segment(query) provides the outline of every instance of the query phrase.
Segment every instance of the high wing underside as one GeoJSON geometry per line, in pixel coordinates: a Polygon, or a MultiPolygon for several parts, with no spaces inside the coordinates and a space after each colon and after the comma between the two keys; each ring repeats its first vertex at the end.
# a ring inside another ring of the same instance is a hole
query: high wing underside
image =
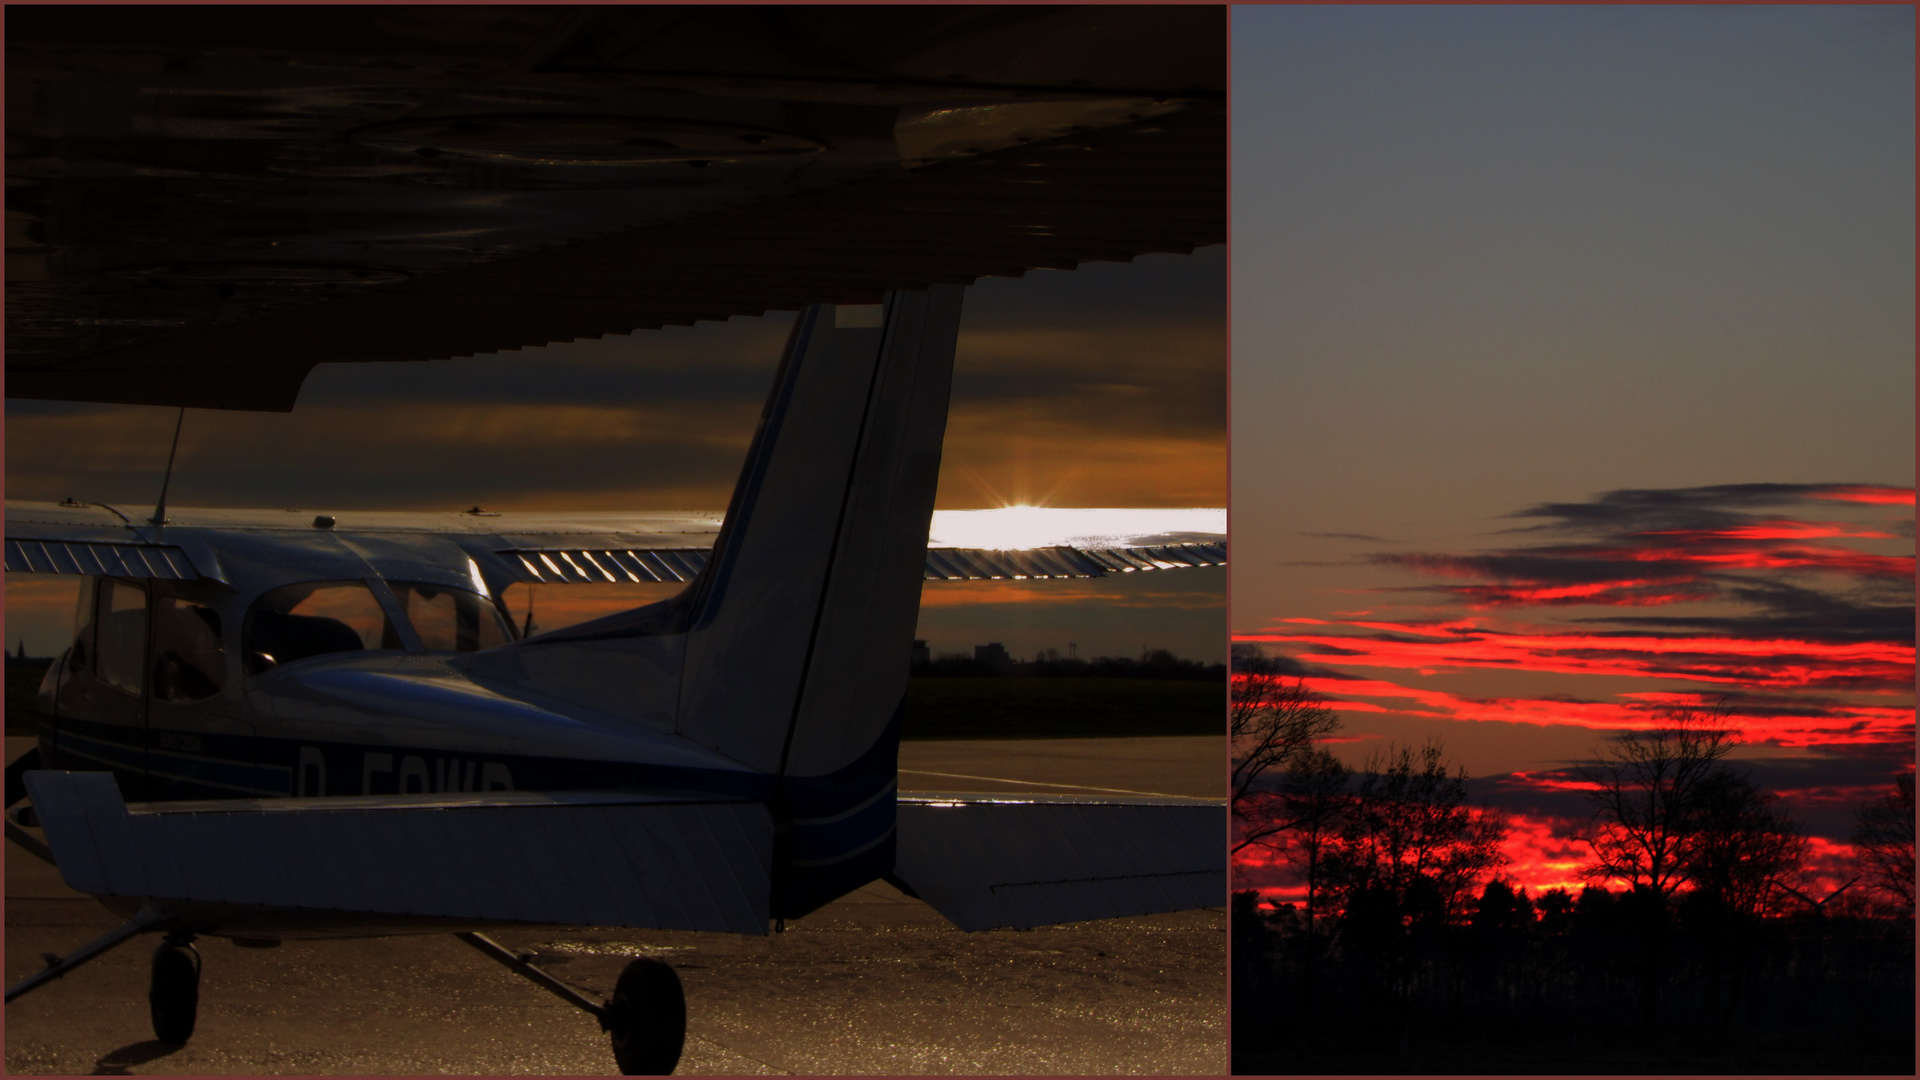
{"type": "MultiPolygon", "coordinates": [[[[172,580],[228,580],[221,551],[242,553],[315,536],[338,539],[387,574],[405,578],[409,552],[423,563],[467,556],[493,589],[510,584],[688,582],[698,574],[721,527],[721,515],[700,513],[441,513],[266,511],[171,508],[168,527],[154,531],[129,508],[93,505],[8,503],[4,564],[8,573],[77,574],[172,580]]],[[[1217,509],[1018,509],[935,512],[924,571],[925,580],[1088,578],[1141,571],[1226,565],[1225,512],[1217,509]]]]}
{"type": "Polygon", "coordinates": [[[824,303],[869,302],[881,292],[1197,248],[1225,240],[1225,14],[1213,6],[291,6],[86,8],[51,5],[8,8],[7,396],[286,411],[315,363],[444,359],[824,303]]]}

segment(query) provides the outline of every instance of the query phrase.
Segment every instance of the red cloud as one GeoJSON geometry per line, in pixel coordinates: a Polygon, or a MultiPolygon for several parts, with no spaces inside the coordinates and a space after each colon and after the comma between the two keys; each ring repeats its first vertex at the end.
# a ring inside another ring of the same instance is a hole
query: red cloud
{"type": "MultiPolygon", "coordinates": [[[[1644,729],[1659,727],[1669,706],[1710,706],[1717,695],[1695,692],[1628,692],[1615,701],[1579,701],[1556,698],[1512,696],[1473,697],[1403,685],[1392,681],[1308,676],[1304,682],[1342,712],[1389,713],[1456,721],[1491,721],[1543,725],[1568,725],[1601,730],[1644,729]]],[[[1911,707],[1860,703],[1828,703],[1796,711],[1791,703],[1775,703],[1750,715],[1735,714],[1734,721],[1748,741],[1772,743],[1784,747],[1821,747],[1849,744],[1873,745],[1911,741],[1914,717],[1911,707]]],[[[1352,657],[1334,657],[1342,663],[1356,663],[1352,657]]]]}
{"type": "Polygon", "coordinates": [[[1833,485],[1825,490],[1810,493],[1812,498],[1872,504],[1899,505],[1915,505],[1916,497],[1914,489],[1872,485],[1833,485]]]}
{"type": "Polygon", "coordinates": [[[1605,635],[1577,632],[1506,633],[1481,629],[1471,620],[1428,625],[1356,621],[1344,625],[1379,632],[1375,635],[1299,635],[1274,633],[1236,636],[1236,640],[1290,645],[1296,659],[1332,665],[1436,670],[1474,668],[1586,675],[1673,678],[1753,689],[1797,689],[1831,687],[1886,689],[1912,686],[1915,655],[1912,645],[1884,642],[1830,642],[1701,636],[1605,635]]]}

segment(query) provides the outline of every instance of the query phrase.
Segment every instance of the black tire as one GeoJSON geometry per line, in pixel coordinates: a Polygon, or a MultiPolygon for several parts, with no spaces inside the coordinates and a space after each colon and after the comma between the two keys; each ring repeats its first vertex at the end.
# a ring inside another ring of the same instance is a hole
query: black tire
{"type": "Polygon", "coordinates": [[[153,958],[149,997],[151,1021],[155,1036],[160,1042],[178,1045],[186,1043],[193,1033],[196,1024],[201,960],[196,950],[190,945],[168,943],[157,947],[153,958]]]}
{"type": "Polygon", "coordinates": [[[668,964],[656,960],[642,959],[630,963],[622,973],[602,1021],[610,1035],[613,1053],[622,1075],[671,1075],[683,1052],[686,1027],[686,1005],[680,978],[668,964]]]}

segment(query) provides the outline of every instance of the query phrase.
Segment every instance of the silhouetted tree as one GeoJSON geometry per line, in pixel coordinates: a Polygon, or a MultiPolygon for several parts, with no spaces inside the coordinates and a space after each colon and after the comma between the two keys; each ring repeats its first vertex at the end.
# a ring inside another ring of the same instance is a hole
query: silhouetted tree
{"type": "Polygon", "coordinates": [[[1417,913],[1449,920],[1464,915],[1481,879],[1505,862],[1499,846],[1507,828],[1504,818],[1494,810],[1469,807],[1466,770],[1448,773],[1439,743],[1431,741],[1417,751],[1403,746],[1371,759],[1362,773],[1353,803],[1343,818],[1339,862],[1347,888],[1385,889],[1408,915],[1422,902],[1434,905],[1431,911],[1417,913]]]}
{"type": "Polygon", "coordinates": [[[1805,858],[1808,843],[1795,824],[1776,808],[1777,796],[1761,790],[1746,777],[1722,766],[1709,771],[1697,788],[1691,830],[1684,847],[1685,873],[1692,886],[1691,902],[1710,904],[1728,919],[1746,922],[1781,911],[1786,900],[1793,895],[1792,884],[1805,858]]]}
{"type": "Polygon", "coordinates": [[[1347,791],[1352,771],[1326,749],[1314,748],[1295,755],[1281,781],[1279,802],[1290,827],[1282,836],[1283,850],[1290,855],[1306,886],[1305,919],[1309,935],[1315,928],[1320,897],[1325,888],[1326,861],[1351,801],[1347,791]]]}
{"type": "Polygon", "coordinates": [[[1505,862],[1501,849],[1507,823],[1496,811],[1468,806],[1465,769],[1450,773],[1443,762],[1440,744],[1432,741],[1417,751],[1402,746],[1371,758],[1361,773],[1355,794],[1341,816],[1337,842],[1327,859],[1330,881],[1341,903],[1340,933],[1345,958],[1374,974],[1394,1015],[1403,1051],[1410,1033],[1415,954],[1445,951],[1455,923],[1464,921],[1480,881],[1505,862]]]}
{"type": "Polygon", "coordinates": [[[1478,900],[1470,923],[1475,934],[1490,939],[1512,939],[1534,925],[1537,915],[1534,903],[1523,887],[1516,891],[1508,880],[1495,878],[1487,882],[1478,900]]]}
{"type": "Polygon", "coordinates": [[[1916,823],[1915,775],[1908,773],[1897,778],[1895,788],[1891,794],[1860,807],[1856,812],[1856,828],[1852,840],[1870,886],[1887,898],[1909,919],[1915,913],[1915,868],[1916,823]]]}
{"type": "Polygon", "coordinates": [[[1663,900],[1673,895],[1687,880],[1689,844],[1693,835],[1701,788],[1720,760],[1738,743],[1738,734],[1726,722],[1725,712],[1677,708],[1665,714],[1666,726],[1657,729],[1625,733],[1603,750],[1600,762],[1579,770],[1580,777],[1595,787],[1590,796],[1597,807],[1586,839],[1596,858],[1581,873],[1595,884],[1617,879],[1631,888],[1644,888],[1663,900]]]}
{"type": "Polygon", "coordinates": [[[1707,990],[1717,1037],[1724,1043],[1740,993],[1751,939],[1762,917],[1778,913],[1799,894],[1792,886],[1803,864],[1808,843],[1792,821],[1776,809],[1777,797],[1758,788],[1748,778],[1720,764],[1708,771],[1694,792],[1691,831],[1684,846],[1687,877],[1692,887],[1681,904],[1682,921],[1705,946],[1707,990]]]}
{"type": "Polygon", "coordinates": [[[1231,802],[1238,833],[1233,852],[1267,840],[1293,827],[1278,787],[1279,774],[1317,739],[1337,729],[1341,721],[1329,706],[1299,678],[1287,681],[1281,660],[1255,652],[1236,657],[1236,671],[1231,682],[1230,725],[1233,752],[1231,802]]]}
{"type": "Polygon", "coordinates": [[[1738,733],[1728,724],[1726,709],[1701,710],[1681,707],[1667,711],[1662,728],[1624,733],[1603,750],[1600,761],[1579,771],[1591,786],[1595,812],[1585,839],[1594,852],[1594,861],[1581,870],[1595,884],[1617,879],[1627,885],[1641,943],[1640,987],[1643,1025],[1650,1036],[1657,1026],[1661,964],[1672,897],[1688,882],[1704,792],[1720,761],[1737,745],[1738,733]]]}
{"type": "Polygon", "coordinates": [[[1540,926],[1544,932],[1553,935],[1564,933],[1569,925],[1573,914],[1574,900],[1569,891],[1563,888],[1554,888],[1543,891],[1535,902],[1540,926]]]}
{"type": "Polygon", "coordinates": [[[1236,890],[1231,893],[1230,926],[1232,945],[1233,985],[1235,994],[1233,1023],[1236,1029],[1250,1032],[1264,1025],[1268,1018],[1262,1015],[1257,1006],[1265,1003],[1267,986],[1274,963],[1274,932],[1260,913],[1261,897],[1257,890],[1236,890]]]}
{"type": "MultiPolygon", "coordinates": [[[[1310,748],[1295,755],[1280,782],[1279,800],[1281,813],[1290,824],[1286,831],[1272,835],[1265,843],[1285,853],[1307,887],[1299,946],[1303,1005],[1310,1015],[1317,1005],[1317,977],[1324,946],[1320,935],[1329,856],[1337,842],[1342,822],[1352,803],[1347,789],[1352,771],[1324,748],[1310,748]]],[[[1311,1014],[1307,1026],[1313,1029],[1311,1014]]]]}

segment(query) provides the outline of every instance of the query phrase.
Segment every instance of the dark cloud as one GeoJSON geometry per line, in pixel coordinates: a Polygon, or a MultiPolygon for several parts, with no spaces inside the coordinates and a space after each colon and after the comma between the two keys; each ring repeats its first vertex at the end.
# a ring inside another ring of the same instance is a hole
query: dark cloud
{"type": "Polygon", "coordinates": [[[1250,658],[1264,656],[1273,662],[1278,673],[1287,678],[1303,678],[1321,680],[1357,680],[1362,677],[1334,669],[1305,663],[1292,656],[1282,653],[1269,653],[1257,644],[1237,642],[1230,647],[1234,666],[1238,669],[1250,658]]]}
{"type": "Polygon", "coordinates": [[[1332,539],[1347,539],[1378,543],[1394,543],[1398,542],[1386,538],[1364,534],[1337,532],[1303,532],[1298,535],[1309,537],[1332,539]]]}
{"type": "Polygon", "coordinates": [[[1802,693],[1782,694],[1735,690],[1718,695],[1715,700],[1735,716],[1761,718],[1780,717],[1839,717],[1852,716],[1855,703],[1843,698],[1802,693]]]}
{"type": "Polygon", "coordinates": [[[1637,614],[1577,619],[1579,623],[1631,627],[1657,632],[1816,642],[1910,642],[1914,640],[1913,557],[1877,554],[1844,545],[1849,540],[1897,540],[1912,530],[1887,532],[1884,523],[1858,526],[1817,519],[1810,513],[1788,518],[1779,509],[1820,503],[1823,517],[1844,510],[1846,505],[1902,505],[1911,501],[1911,490],[1876,485],[1828,484],[1748,484],[1676,489],[1621,489],[1585,502],[1540,504],[1510,516],[1555,519],[1520,532],[1554,531],[1593,534],[1592,542],[1461,553],[1379,553],[1363,560],[1435,577],[1474,579],[1470,583],[1403,586],[1382,590],[1438,593],[1476,607],[1565,607],[1589,605],[1642,608],[1717,601],[1721,610],[1675,614],[1637,614]],[[1807,582],[1815,574],[1824,582],[1840,579],[1839,587],[1815,587],[1807,582]]]}
{"type": "Polygon", "coordinates": [[[1647,578],[1682,582],[1702,576],[1699,567],[1682,560],[1631,561],[1586,547],[1546,547],[1520,551],[1471,554],[1384,553],[1367,556],[1367,561],[1381,565],[1393,565],[1442,576],[1491,578],[1498,581],[1544,585],[1564,585],[1629,581],[1647,578]]]}
{"type": "MultiPolygon", "coordinates": [[[[1854,828],[1854,809],[1891,791],[1895,776],[1911,765],[1912,743],[1901,747],[1872,747],[1867,756],[1825,752],[1806,756],[1727,759],[1727,767],[1746,775],[1763,790],[1780,794],[1782,810],[1806,833],[1844,844],[1854,828]]],[[[1568,767],[1474,779],[1470,785],[1477,799],[1512,813],[1557,820],[1567,832],[1576,832],[1592,819],[1595,807],[1576,764],[1568,767]]]]}
{"type": "Polygon", "coordinates": [[[1470,789],[1477,800],[1510,813],[1584,823],[1593,815],[1593,804],[1586,792],[1575,787],[1580,779],[1573,768],[1471,779],[1470,789]]]}
{"type": "Polygon", "coordinates": [[[1749,580],[1725,586],[1723,595],[1763,610],[1757,614],[1724,616],[1690,615],[1639,615],[1579,618],[1575,622],[1623,625],[1678,632],[1712,634],[1753,639],[1787,639],[1824,642],[1870,641],[1911,643],[1916,639],[1911,587],[1907,590],[1907,603],[1884,603],[1831,594],[1785,582],[1749,580]]]}
{"type": "MultiPolygon", "coordinates": [[[[724,506],[795,316],[774,313],[447,361],[322,365],[311,374],[293,414],[255,414],[192,410],[186,419],[170,498],[179,505],[441,508],[481,504],[518,509],[709,509],[724,506]]],[[[1224,251],[982,281],[966,298],[941,483],[942,506],[983,506],[1012,501],[1086,506],[1221,505],[1225,495],[1224,251]]],[[[8,402],[8,492],[15,499],[82,499],[150,504],[158,489],[176,411],[152,407],[8,402]]]]}
{"type": "Polygon", "coordinates": [[[1824,498],[1833,498],[1869,485],[1838,483],[1798,484],[1752,483],[1671,489],[1623,489],[1607,492],[1584,503],[1543,503],[1505,516],[1512,518],[1550,518],[1556,520],[1521,531],[1554,530],[1602,531],[1618,533],[1681,530],[1707,531],[1737,527],[1756,519],[1750,511],[1767,507],[1784,507],[1824,498]]]}

